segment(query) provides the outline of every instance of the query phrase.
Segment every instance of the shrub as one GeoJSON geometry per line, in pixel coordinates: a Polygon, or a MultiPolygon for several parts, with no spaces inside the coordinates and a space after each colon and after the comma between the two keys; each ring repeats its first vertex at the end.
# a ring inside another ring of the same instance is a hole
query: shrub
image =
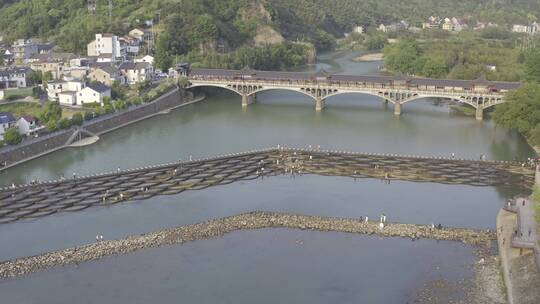
{"type": "Polygon", "coordinates": [[[84,120],[87,121],[88,121],[94,118],[94,113],[90,112],[85,112],[84,115],[84,120]]]}
{"type": "Polygon", "coordinates": [[[11,145],[15,145],[19,144],[22,140],[22,137],[18,132],[16,128],[10,128],[5,132],[4,136],[4,140],[7,144],[11,145]]]}
{"type": "Polygon", "coordinates": [[[66,118],[63,118],[58,121],[58,128],[61,129],[67,129],[71,127],[72,125],[72,121],[70,119],[66,118]]]}
{"type": "Polygon", "coordinates": [[[71,123],[74,125],[82,125],[83,121],[83,117],[82,113],[74,113],[71,119],[71,123]]]}

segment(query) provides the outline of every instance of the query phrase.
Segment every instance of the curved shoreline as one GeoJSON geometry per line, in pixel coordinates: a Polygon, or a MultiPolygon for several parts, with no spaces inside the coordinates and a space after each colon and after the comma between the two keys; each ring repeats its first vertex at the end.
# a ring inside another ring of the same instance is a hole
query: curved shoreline
{"type": "Polygon", "coordinates": [[[495,233],[491,231],[457,228],[433,229],[426,225],[387,223],[383,229],[379,229],[379,223],[371,221],[367,223],[358,219],[311,216],[269,212],[251,212],[189,225],[172,228],[141,235],[127,237],[123,239],[99,242],[24,258],[0,262],[0,279],[15,278],[55,267],[72,265],[85,262],[98,260],[108,256],[127,254],[144,249],[178,244],[217,237],[232,232],[242,230],[251,230],[267,228],[283,228],[319,231],[324,232],[339,232],[375,235],[386,237],[400,237],[414,239],[420,238],[462,242],[468,244],[489,246],[496,237],[495,233]]]}

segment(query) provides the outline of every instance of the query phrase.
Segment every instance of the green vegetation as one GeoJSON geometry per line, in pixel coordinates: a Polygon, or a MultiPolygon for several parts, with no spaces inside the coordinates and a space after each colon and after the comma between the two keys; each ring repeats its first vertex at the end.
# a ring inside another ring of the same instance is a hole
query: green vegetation
{"type": "Polygon", "coordinates": [[[524,55],[522,50],[514,47],[515,43],[511,40],[495,40],[482,38],[483,33],[464,32],[444,40],[419,40],[412,38],[401,39],[396,43],[388,45],[384,49],[386,69],[391,72],[437,78],[464,79],[476,79],[485,76],[488,80],[501,81],[519,81],[523,78],[525,65],[523,61],[524,55]],[[493,70],[488,66],[494,66],[493,70]]]}
{"type": "Polygon", "coordinates": [[[18,132],[16,128],[10,128],[8,129],[7,129],[4,135],[4,141],[9,145],[15,145],[19,144],[22,140],[22,137],[18,132]]]}
{"type": "MultiPolygon", "coordinates": [[[[0,0],[0,26],[6,39],[12,41],[18,38],[40,37],[55,41],[65,52],[84,52],[86,45],[97,32],[114,32],[120,35],[126,34],[133,26],[142,25],[145,20],[159,21],[155,29],[159,34],[156,60],[166,67],[176,55],[183,55],[194,52],[209,53],[218,51],[219,44],[228,50],[254,45],[262,40],[256,36],[262,28],[272,31],[290,41],[310,42],[320,50],[331,49],[335,44],[335,37],[340,37],[357,25],[373,28],[381,23],[390,23],[404,19],[417,26],[430,15],[451,16],[468,16],[468,22],[472,24],[477,20],[496,22],[502,24],[523,23],[538,17],[540,10],[540,0],[515,0],[510,2],[503,0],[484,1],[470,0],[452,0],[444,2],[437,0],[398,1],[392,0],[175,0],[115,0],[111,13],[106,0],[98,0],[96,10],[91,12],[87,6],[88,0],[57,0],[53,1],[33,0],[0,0]]],[[[489,30],[484,37],[502,37],[503,33],[496,33],[489,30]]],[[[368,43],[374,47],[380,47],[380,40],[368,43]]]]}
{"type": "Polygon", "coordinates": [[[0,105],[0,112],[9,112],[18,117],[25,115],[30,115],[36,117],[38,117],[42,107],[40,104],[36,103],[29,103],[31,102],[26,103],[20,102],[21,103],[17,103],[2,105],[0,105]]]}
{"type": "Polygon", "coordinates": [[[506,97],[509,102],[497,106],[493,114],[493,118],[497,124],[517,130],[527,138],[532,145],[540,147],[540,56],[538,50],[531,50],[525,54],[524,61],[526,65],[523,78],[527,81],[524,85],[517,90],[508,93],[506,97]]]}
{"type": "Polygon", "coordinates": [[[33,95],[33,88],[31,87],[25,87],[27,88],[8,89],[4,91],[5,97],[5,99],[9,100],[13,100],[22,98],[33,95]]]}
{"type": "Polygon", "coordinates": [[[540,130],[539,126],[540,120],[540,84],[536,83],[527,83],[517,90],[508,93],[506,97],[508,102],[497,106],[493,114],[493,118],[497,124],[506,127],[516,129],[522,134],[530,140],[533,145],[540,145],[540,130]]]}
{"type": "Polygon", "coordinates": [[[233,69],[241,69],[247,67],[260,70],[274,70],[293,69],[306,64],[308,60],[308,48],[305,44],[285,43],[280,44],[275,44],[252,48],[244,47],[237,49],[236,51],[224,54],[216,53],[206,55],[191,53],[185,56],[181,56],[179,60],[191,62],[193,67],[203,67],[233,69]]]}

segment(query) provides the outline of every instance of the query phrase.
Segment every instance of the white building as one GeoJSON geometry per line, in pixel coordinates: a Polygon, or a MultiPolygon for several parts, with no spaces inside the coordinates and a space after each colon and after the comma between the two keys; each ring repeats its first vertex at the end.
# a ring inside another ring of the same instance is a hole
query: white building
{"type": "Polygon", "coordinates": [[[61,105],[70,106],[78,105],[77,104],[77,92],[73,91],[63,91],[59,93],[58,94],[58,100],[61,105]]]}
{"type": "Polygon", "coordinates": [[[534,22],[532,24],[526,25],[514,24],[512,28],[512,32],[520,33],[535,34],[540,32],[540,26],[538,23],[534,22]]]}
{"type": "Polygon", "coordinates": [[[16,67],[14,68],[10,68],[0,69],[0,89],[15,88],[22,88],[27,87],[27,76],[31,73],[31,69],[24,67],[16,67]]]}
{"type": "Polygon", "coordinates": [[[20,117],[16,124],[18,129],[19,134],[27,136],[34,134],[41,129],[43,129],[43,126],[39,126],[38,121],[35,117],[29,115],[25,115],[25,116],[20,117]]]}
{"type": "Polygon", "coordinates": [[[146,56],[136,58],[135,61],[134,59],[135,63],[138,63],[145,62],[153,65],[154,61],[154,57],[150,55],[144,55],[146,56]]]}
{"type": "Polygon", "coordinates": [[[126,53],[125,48],[122,48],[119,38],[115,35],[110,33],[106,33],[102,34],[95,34],[95,40],[91,42],[87,45],[87,50],[88,56],[97,57],[103,54],[110,55],[111,61],[115,61],[119,58],[125,57],[126,53]]]}
{"type": "Polygon", "coordinates": [[[90,84],[83,89],[77,93],[76,100],[77,105],[83,105],[89,103],[96,103],[103,104],[104,97],[111,97],[111,88],[99,82],[94,83],[90,84]]]}
{"type": "Polygon", "coordinates": [[[146,62],[125,62],[120,65],[119,69],[125,78],[127,84],[131,85],[149,80],[151,80],[153,75],[153,66],[146,62]]]}
{"type": "Polygon", "coordinates": [[[51,81],[47,83],[47,91],[49,100],[58,100],[61,104],[72,105],[76,102],[71,96],[73,92],[77,92],[85,88],[85,83],[78,79],[68,79],[70,80],[58,81],[51,81]]]}
{"type": "Polygon", "coordinates": [[[352,33],[353,31],[353,33],[362,34],[364,33],[364,27],[360,26],[355,26],[353,29],[352,33]]]}

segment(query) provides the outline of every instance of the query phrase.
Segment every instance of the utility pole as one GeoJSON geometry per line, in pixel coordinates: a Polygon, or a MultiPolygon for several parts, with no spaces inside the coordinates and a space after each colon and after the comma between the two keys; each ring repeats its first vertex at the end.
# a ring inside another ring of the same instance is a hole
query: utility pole
{"type": "Polygon", "coordinates": [[[108,3],[109,22],[112,22],[112,13],[113,7],[113,3],[112,1],[114,0],[109,0],[108,3]]]}

